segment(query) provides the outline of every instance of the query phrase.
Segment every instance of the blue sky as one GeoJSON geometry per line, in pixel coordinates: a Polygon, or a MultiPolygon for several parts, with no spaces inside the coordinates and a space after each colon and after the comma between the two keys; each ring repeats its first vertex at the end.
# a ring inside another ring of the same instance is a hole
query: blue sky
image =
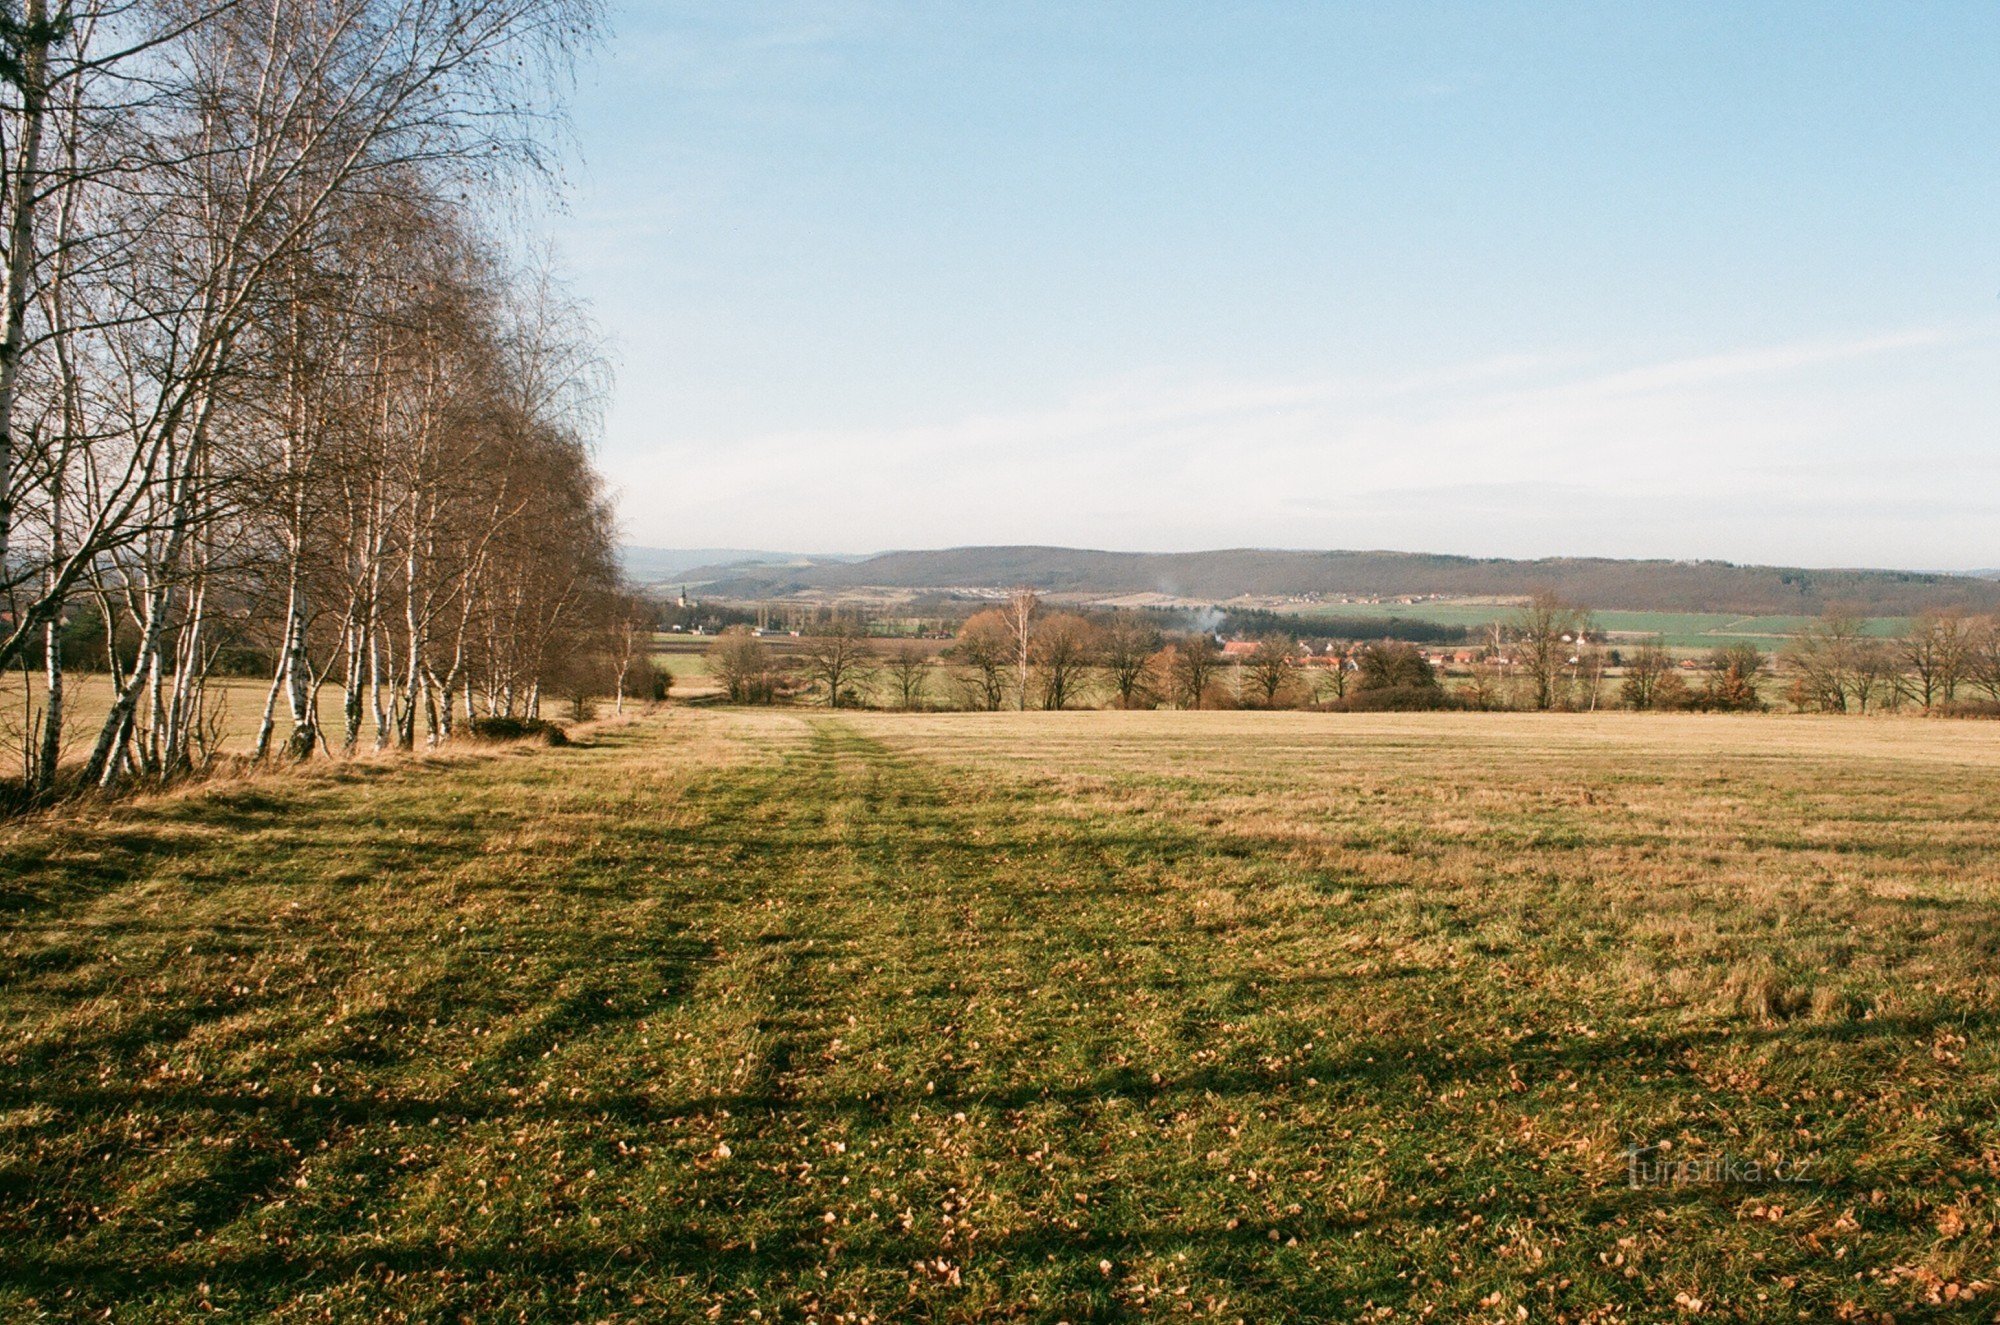
{"type": "Polygon", "coordinates": [[[1934,567],[2000,566],[2000,7],[1982,4],[1536,5],[745,3],[626,3],[576,96],[576,197],[558,227],[562,256],[612,338],[621,369],[602,456],[631,542],[838,551],[1001,542],[1153,549],[1229,546],[1378,547],[1500,555],[1588,554],[1934,567]]]}

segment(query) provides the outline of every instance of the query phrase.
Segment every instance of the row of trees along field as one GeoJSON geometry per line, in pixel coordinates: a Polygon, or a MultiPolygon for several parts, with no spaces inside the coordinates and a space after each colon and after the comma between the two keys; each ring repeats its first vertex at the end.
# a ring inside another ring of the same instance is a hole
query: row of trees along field
{"type": "Polygon", "coordinates": [[[1786,697],[1797,708],[1829,712],[1866,712],[1875,707],[1917,706],[1927,712],[1942,710],[1989,715],[2000,712],[2000,620],[1951,613],[1919,615],[1901,633],[1885,637],[1868,634],[1865,620],[1841,610],[1825,614],[1799,634],[1784,654],[1791,676],[1786,697]]]}
{"type": "Polygon", "coordinates": [[[496,236],[554,182],[547,156],[572,58],[596,36],[596,0],[29,0],[0,9],[0,592],[0,667],[33,674],[19,735],[26,786],[49,790],[74,736],[84,785],[174,776],[211,756],[217,717],[209,680],[224,669],[268,677],[256,754],[411,745],[483,715],[535,716],[546,693],[617,668],[625,611],[616,592],[611,521],[586,449],[606,373],[580,309],[496,236]],[[112,694],[82,732],[65,702],[65,639],[91,638],[112,694]]]}
{"type": "Polygon", "coordinates": [[[1862,619],[1836,611],[1807,626],[1774,658],[1749,642],[1725,643],[1701,656],[1677,655],[1656,639],[1612,648],[1592,629],[1589,612],[1545,593],[1493,626],[1479,646],[1451,651],[1454,667],[1406,641],[1328,642],[1317,649],[1273,632],[1227,651],[1208,630],[1164,631],[1144,613],[1047,611],[1034,593],[1024,590],[966,620],[946,649],[874,639],[856,617],[836,617],[802,639],[790,657],[779,657],[747,628],[727,630],[709,649],[709,668],[731,702],[761,703],[804,696],[835,706],[875,703],[898,708],[1053,709],[1101,703],[1125,707],[1318,707],[1357,710],[1464,708],[1580,711],[1611,706],[1656,710],[1755,711],[1771,707],[1765,691],[1775,675],[1796,710],[1844,712],[1911,705],[1930,711],[1976,711],[1963,694],[1977,690],[1986,706],[2000,708],[2000,623],[1946,614],[1918,617],[1899,636],[1870,636],[1862,619]]]}

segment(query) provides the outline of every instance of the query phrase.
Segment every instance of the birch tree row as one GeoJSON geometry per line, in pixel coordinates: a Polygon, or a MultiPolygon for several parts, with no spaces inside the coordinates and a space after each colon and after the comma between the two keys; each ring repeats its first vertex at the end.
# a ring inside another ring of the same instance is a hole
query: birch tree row
{"type": "Polygon", "coordinates": [[[569,61],[595,37],[596,0],[31,0],[0,6],[0,584],[0,668],[35,675],[21,729],[21,771],[30,789],[176,776],[213,753],[219,717],[211,680],[222,660],[251,658],[269,672],[255,749],[258,757],[433,743],[479,715],[537,716],[545,694],[595,665],[616,608],[610,522],[587,451],[604,374],[582,313],[494,236],[511,203],[540,185],[569,61]],[[112,695],[86,715],[67,704],[63,637],[92,617],[112,695]]]}

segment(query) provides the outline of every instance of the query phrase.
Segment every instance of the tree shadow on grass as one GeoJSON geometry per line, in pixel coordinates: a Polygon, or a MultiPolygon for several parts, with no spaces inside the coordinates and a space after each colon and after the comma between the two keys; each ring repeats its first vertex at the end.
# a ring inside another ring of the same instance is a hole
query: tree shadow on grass
{"type": "MultiPolygon", "coordinates": [[[[627,1029],[691,999],[714,945],[677,926],[677,907],[725,908],[770,888],[774,871],[797,904],[823,898],[822,862],[860,862],[865,886],[921,906],[992,906],[1052,957],[1094,947],[1071,932],[1092,900],[1154,895],[1166,887],[1134,888],[1123,863],[1255,858],[1287,849],[1280,840],[1222,853],[1198,830],[1175,824],[1038,822],[1039,798],[1006,792],[980,800],[831,726],[775,778],[709,782],[706,818],[687,826],[618,825],[613,861],[713,867],[714,875],[644,884],[663,900],[661,923],[625,934],[594,923],[584,903],[549,920],[570,934],[516,927],[462,943],[439,973],[379,1011],[344,1012],[340,1027],[362,1065],[390,1077],[434,1054],[395,1039],[430,1015],[499,1025],[468,1057],[475,1067],[433,1089],[370,1088],[312,1095],[295,1075],[279,1088],[178,1081],[123,1084],[94,1072],[248,1005],[189,997],[181,1015],[149,1013],[82,1049],[80,1064],[45,1058],[8,1085],[19,1126],[54,1145],[65,1131],[155,1116],[187,1131],[256,1132],[260,1149],[219,1154],[155,1188],[125,1219],[159,1221],[151,1234],[62,1237],[54,1222],[12,1223],[46,1179],[24,1163],[0,1173],[0,1228],[41,1235],[0,1265],[0,1286],[40,1297],[75,1288],[101,1302],[156,1299],[223,1282],[254,1306],[280,1306],[311,1285],[365,1285],[379,1274],[448,1275],[527,1295],[557,1280],[674,1278],[700,1286],[803,1288],[832,1257],[895,1273],[941,1250],[936,1237],[821,1227],[775,1171],[757,1167],[736,1191],[765,1232],[757,1246],[695,1218],[680,1187],[658,1198],[657,1221],[637,1240],[574,1230],[416,1244],[407,1223],[381,1248],[368,1218],[394,1180],[358,1151],[419,1138],[447,1148],[502,1129],[589,1147],[682,1119],[755,1135],[790,1160],[781,1140],[839,1125],[881,1131],[916,1113],[976,1112],[1005,1122],[1046,1114],[1080,1146],[1112,1146],[1111,1114],[1133,1147],[1165,1146],[1123,1103],[1152,1114],[1262,1113],[1280,1128],[1333,1106],[1364,1106],[1421,1150],[1474,1149],[1502,1131],[1446,1112],[1418,1116],[1416,1100],[1463,1088],[1503,1113],[1513,1079],[1529,1095],[1571,1080],[1616,1096],[1629,1116],[1672,1116],[1698,1093],[1707,1109],[1731,1108],[1688,1062],[1722,1047],[1889,1053],[1938,1027],[1923,1017],[1765,1027],[1712,1023],[1596,1036],[1358,1035],[1270,1067],[1249,1044],[1197,1067],[1164,1053],[1160,1059],[1065,1074],[1030,1055],[982,1072],[937,1071],[928,1091],[886,1075],[870,1088],[817,1089],[813,1050],[830,1030],[819,931],[794,914],[738,925],[730,943],[754,954],[755,992],[772,1010],[747,1022],[762,1051],[738,1090],[679,1098],[617,1081],[522,1098],[512,1075],[565,1045],[604,1035],[614,1055],[636,1056],[627,1029]],[[259,1218],[286,1198],[289,1160],[347,1140],[345,1204],[315,1212],[293,1246],[247,1250],[186,1235],[259,1218]],[[1004,855],[1066,880],[1060,893],[1008,895],[1003,879],[990,903],[952,894],[951,880],[990,877],[1004,855]],[[974,807],[991,835],[975,845],[960,836],[974,807]]],[[[1279,1299],[1298,1284],[1275,1271],[1283,1238],[1333,1248],[1357,1228],[1350,1216],[1309,1210],[1294,1218],[1220,1221],[1142,1213],[1188,1193],[1161,1190],[1131,1213],[1091,1214],[1081,1230],[1047,1223],[1000,1234],[954,1256],[1003,1294],[1032,1271],[1041,1289],[1086,1304],[1073,1318],[1116,1314],[1099,1260],[1189,1253],[1206,1281],[1279,1299]]],[[[1408,964],[1367,975],[1258,972],[1268,987],[1235,979],[1228,1002],[1174,1023],[1184,1051],[1231,1010],[1392,995],[1432,969],[1408,964]]],[[[1420,1181],[1378,1228],[1528,1213],[1536,1198],[1491,1157],[1420,1181]]],[[[928,935],[905,953],[918,999],[902,1011],[914,1036],[959,1014],[947,987],[967,955],[928,935]]],[[[1572,1202],[1571,1220],[1624,1213],[1639,1199],[1570,1171],[1540,1178],[1538,1195],[1572,1202]]],[[[79,1189],[111,1189],[145,1164],[143,1149],[110,1142],[63,1174],[79,1189]]],[[[536,887],[611,906],[640,884],[583,877],[599,866],[559,860],[536,887]]],[[[1398,1299],[1394,1255],[1339,1263],[1338,1291],[1398,1299]]],[[[259,831],[292,804],[254,798],[230,811],[234,831],[259,831]]],[[[1313,1299],[1310,1279],[1300,1306],[1338,1315],[1334,1288],[1313,1299]]],[[[1722,1197],[1682,1192],[1671,1198],[1706,1216],[1722,1197]]],[[[1991,1028],[1990,1016],[1952,1019],[1961,1034],[1991,1028]]],[[[1189,1184],[1199,1197],[1224,1195],[1210,1174],[1189,1184]]],[[[445,857],[466,848],[457,837],[435,847],[445,857]]],[[[520,887],[499,878],[466,889],[520,887]]]]}

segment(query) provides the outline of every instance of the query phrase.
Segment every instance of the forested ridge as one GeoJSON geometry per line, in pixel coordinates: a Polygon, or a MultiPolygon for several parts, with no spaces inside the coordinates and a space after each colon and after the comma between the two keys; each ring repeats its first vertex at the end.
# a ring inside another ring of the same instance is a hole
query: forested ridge
{"type": "Polygon", "coordinates": [[[1179,553],[1155,553],[1021,546],[890,552],[853,562],[713,567],[685,573],[688,579],[708,581],[713,591],[758,597],[800,590],[862,587],[929,588],[1025,585],[1045,592],[1160,593],[1217,601],[1241,595],[1526,596],[1543,589],[1606,609],[1814,615],[1835,605],[1868,615],[1899,616],[1940,609],[1988,611],[2000,608],[2000,582],[1967,576],[1888,570],[1817,569],[1738,565],[1726,562],[1568,558],[1521,560],[1378,551],[1311,551],[1240,549],[1179,553]]]}

